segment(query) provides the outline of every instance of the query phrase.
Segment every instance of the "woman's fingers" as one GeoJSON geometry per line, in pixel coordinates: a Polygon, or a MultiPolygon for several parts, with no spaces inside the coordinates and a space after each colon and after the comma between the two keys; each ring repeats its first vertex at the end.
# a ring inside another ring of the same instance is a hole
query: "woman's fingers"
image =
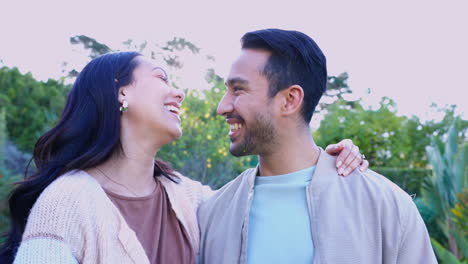
{"type": "Polygon", "coordinates": [[[359,149],[357,146],[353,145],[352,149],[347,157],[343,163],[343,167],[339,169],[338,173],[343,176],[346,176],[350,174],[354,169],[358,168],[362,160],[361,153],[360,155],[359,149]]]}
{"type": "Polygon", "coordinates": [[[341,145],[339,143],[337,144],[331,144],[327,146],[325,150],[328,154],[332,155],[336,155],[339,154],[342,149],[341,145]]]}
{"type": "Polygon", "coordinates": [[[369,162],[366,160],[362,161],[362,162],[359,168],[361,169],[359,170],[363,172],[367,170],[369,166],[369,162]]]}
{"type": "Polygon", "coordinates": [[[336,165],[338,170],[342,169],[343,171],[346,166],[345,167],[345,162],[351,153],[354,146],[354,145],[351,140],[343,140],[343,141],[338,144],[340,144],[342,149],[337,158],[337,162],[336,165]]]}
{"type": "Polygon", "coordinates": [[[336,162],[336,166],[338,171],[338,174],[342,176],[347,176],[353,171],[358,168],[362,171],[366,171],[370,163],[366,160],[363,160],[363,155],[359,152],[359,147],[355,145],[350,139],[345,139],[336,144],[331,144],[327,146],[325,150],[328,154],[333,155],[338,155],[336,162]]]}

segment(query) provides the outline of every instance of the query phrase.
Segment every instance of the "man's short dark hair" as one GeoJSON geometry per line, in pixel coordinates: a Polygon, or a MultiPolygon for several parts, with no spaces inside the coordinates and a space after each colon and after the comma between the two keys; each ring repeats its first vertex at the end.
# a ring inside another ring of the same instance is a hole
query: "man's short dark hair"
{"type": "Polygon", "coordinates": [[[273,97],[280,91],[294,85],[300,85],[304,91],[304,98],[302,110],[303,117],[305,122],[309,123],[317,105],[322,95],[326,90],[327,82],[326,58],[314,40],[305,34],[297,31],[290,31],[278,29],[265,29],[246,33],[241,39],[242,49],[258,49],[270,51],[271,55],[266,63],[262,72],[269,82],[269,96],[273,97]]]}

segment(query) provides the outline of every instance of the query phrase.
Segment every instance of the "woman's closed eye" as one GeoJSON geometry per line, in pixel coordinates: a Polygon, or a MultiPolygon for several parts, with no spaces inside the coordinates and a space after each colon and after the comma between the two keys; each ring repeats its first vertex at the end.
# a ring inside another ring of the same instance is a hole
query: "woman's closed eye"
{"type": "Polygon", "coordinates": [[[169,83],[168,77],[163,75],[157,75],[157,79],[158,78],[162,80],[167,84],[169,83]]]}

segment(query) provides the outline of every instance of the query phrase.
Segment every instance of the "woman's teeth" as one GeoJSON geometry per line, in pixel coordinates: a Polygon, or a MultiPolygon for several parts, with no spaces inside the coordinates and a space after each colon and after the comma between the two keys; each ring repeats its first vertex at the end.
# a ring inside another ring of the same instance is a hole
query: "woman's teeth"
{"type": "Polygon", "coordinates": [[[229,125],[229,129],[233,131],[233,130],[237,130],[241,128],[242,128],[242,124],[238,123],[234,123],[236,124],[231,124],[229,125]]]}
{"type": "Polygon", "coordinates": [[[176,107],[172,105],[164,105],[164,108],[168,110],[177,114],[179,114],[179,109],[176,107]]]}

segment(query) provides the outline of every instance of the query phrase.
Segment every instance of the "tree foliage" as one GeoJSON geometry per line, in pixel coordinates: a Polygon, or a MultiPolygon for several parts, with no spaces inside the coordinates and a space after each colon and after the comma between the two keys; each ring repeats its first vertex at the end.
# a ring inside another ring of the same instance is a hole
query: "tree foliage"
{"type": "MultiPolygon", "coordinates": [[[[327,107],[327,112],[318,129],[313,135],[318,145],[325,146],[345,138],[351,138],[366,156],[372,166],[379,167],[408,168],[425,168],[427,164],[425,147],[430,144],[431,135],[442,135],[446,133],[455,117],[455,107],[443,109],[446,113],[444,119],[439,122],[431,121],[424,123],[414,116],[410,117],[401,116],[397,114],[395,101],[385,97],[381,100],[379,109],[365,109],[358,101],[351,106],[345,100],[339,100],[327,107]]],[[[467,132],[468,121],[460,119],[461,135],[467,132]]]]}
{"type": "Polygon", "coordinates": [[[112,51],[111,48],[95,39],[85,35],[77,35],[70,38],[70,43],[76,45],[82,45],[86,50],[90,51],[89,58],[93,59],[101,55],[109,52],[112,51]]]}
{"type": "Polygon", "coordinates": [[[41,82],[34,79],[30,73],[22,75],[17,68],[10,68],[4,67],[0,69],[0,100],[5,110],[6,114],[7,132],[11,140],[18,145],[21,150],[31,152],[38,137],[41,135],[57,121],[58,117],[64,106],[66,95],[70,89],[60,81],[50,79],[45,82],[41,82]]]}
{"type": "Polygon", "coordinates": [[[0,178],[2,178],[5,173],[5,172],[1,171],[4,170],[5,166],[5,162],[6,156],[5,157],[6,151],[6,147],[7,135],[6,124],[5,111],[3,107],[0,107],[0,178]]]}
{"type": "Polygon", "coordinates": [[[325,92],[322,97],[322,98],[317,107],[316,112],[320,112],[327,109],[333,104],[337,101],[341,101],[352,108],[357,101],[346,100],[346,95],[352,94],[352,91],[348,85],[347,81],[349,77],[347,73],[345,72],[335,76],[328,76],[327,81],[327,88],[325,92]]]}
{"type": "MultiPolygon", "coordinates": [[[[466,173],[467,165],[467,159],[465,155],[468,145],[459,143],[459,122],[455,120],[449,130],[444,140],[436,136],[432,137],[431,144],[426,149],[429,161],[434,172],[424,185],[423,200],[427,206],[431,207],[435,214],[435,221],[447,239],[449,253],[438,250],[439,257],[444,257],[451,254],[458,259],[468,258],[468,237],[462,233],[467,230],[458,230],[456,222],[454,220],[454,209],[456,213],[460,195],[468,186],[468,178],[466,173]]],[[[438,244],[434,242],[434,247],[437,248],[438,244]]]]}

